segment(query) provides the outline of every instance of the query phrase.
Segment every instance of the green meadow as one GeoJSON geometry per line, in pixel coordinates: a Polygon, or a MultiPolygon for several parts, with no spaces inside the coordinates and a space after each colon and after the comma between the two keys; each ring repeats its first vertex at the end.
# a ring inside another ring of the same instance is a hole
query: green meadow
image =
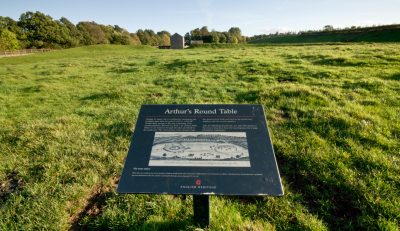
{"type": "Polygon", "coordinates": [[[365,43],[361,44],[299,45],[214,45],[182,50],[162,50],[145,46],[126,46],[108,45],[81,47],[25,56],[0,58],[0,230],[193,230],[192,196],[150,195],[117,195],[116,188],[141,104],[263,104],[285,190],[283,197],[241,197],[211,196],[211,224],[208,230],[399,230],[400,222],[400,44],[392,43],[383,44],[365,43]]]}

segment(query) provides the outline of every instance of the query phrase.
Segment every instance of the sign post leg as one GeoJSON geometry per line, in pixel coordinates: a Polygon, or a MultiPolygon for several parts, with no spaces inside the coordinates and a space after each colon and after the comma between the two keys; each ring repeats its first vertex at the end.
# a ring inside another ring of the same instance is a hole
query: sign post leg
{"type": "Polygon", "coordinates": [[[209,208],[210,208],[209,203],[209,195],[193,195],[193,201],[194,217],[194,221],[196,225],[197,223],[200,227],[205,228],[209,226],[210,221],[210,217],[209,208]]]}

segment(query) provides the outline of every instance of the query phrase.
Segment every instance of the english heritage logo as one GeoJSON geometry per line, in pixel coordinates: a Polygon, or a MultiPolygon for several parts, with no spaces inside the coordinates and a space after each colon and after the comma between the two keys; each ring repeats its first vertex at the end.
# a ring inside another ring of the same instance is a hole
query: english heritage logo
{"type": "Polygon", "coordinates": [[[200,186],[201,184],[201,180],[200,179],[196,179],[195,184],[196,186],[200,186]]]}

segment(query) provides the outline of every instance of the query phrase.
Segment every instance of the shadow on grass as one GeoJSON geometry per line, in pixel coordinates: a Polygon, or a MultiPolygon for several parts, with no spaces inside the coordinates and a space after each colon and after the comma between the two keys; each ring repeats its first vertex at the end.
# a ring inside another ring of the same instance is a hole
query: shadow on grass
{"type": "Polygon", "coordinates": [[[107,92],[103,93],[96,93],[86,96],[80,99],[84,101],[91,100],[110,100],[119,99],[120,97],[120,95],[118,93],[114,92],[107,92]]]}
{"type": "Polygon", "coordinates": [[[176,59],[171,62],[166,64],[165,63],[165,67],[169,70],[175,70],[184,69],[188,67],[189,65],[194,64],[194,65],[198,62],[195,60],[186,60],[176,59]]]}
{"type": "Polygon", "coordinates": [[[394,74],[388,77],[387,79],[391,80],[400,81],[400,73],[395,73],[397,74],[394,74]]]}
{"type": "Polygon", "coordinates": [[[255,75],[239,75],[238,78],[239,80],[244,81],[250,83],[252,83],[260,81],[260,80],[262,77],[263,76],[255,75]]]}
{"type": "Polygon", "coordinates": [[[322,71],[308,71],[304,73],[305,76],[309,76],[310,77],[319,79],[328,78],[337,78],[337,74],[336,74],[333,72],[326,70],[322,71]]]}
{"type": "Polygon", "coordinates": [[[328,117],[316,120],[312,118],[305,119],[298,124],[288,125],[288,127],[296,126],[300,128],[305,128],[309,129],[336,146],[341,147],[351,152],[347,139],[351,139],[365,146],[370,146],[379,148],[383,150],[388,150],[389,148],[386,144],[382,143],[375,139],[370,138],[361,134],[360,134],[358,130],[354,128],[354,125],[347,121],[343,118],[337,117],[328,117]]]}
{"type": "Polygon", "coordinates": [[[243,70],[246,75],[253,74],[255,74],[264,75],[270,72],[270,64],[257,61],[253,60],[247,60],[240,62],[242,72],[243,70]]]}
{"type": "Polygon", "coordinates": [[[296,76],[291,75],[287,75],[287,76],[278,77],[277,80],[277,81],[281,83],[282,82],[297,82],[298,80],[296,76]]]}
{"type": "MultiPolygon", "coordinates": [[[[136,208],[134,207],[123,212],[129,213],[121,216],[114,216],[115,214],[111,215],[112,219],[110,219],[110,214],[103,214],[103,210],[107,210],[107,202],[112,203],[108,206],[113,206],[113,201],[121,199],[122,196],[116,194],[109,188],[100,188],[97,193],[92,195],[84,209],[80,213],[76,215],[71,227],[70,230],[194,230],[195,228],[192,216],[186,216],[183,218],[164,220],[162,215],[154,219],[149,218],[154,214],[151,206],[143,210],[143,204],[139,203],[136,208]],[[142,214],[143,211],[146,214],[142,214]]],[[[186,199],[182,196],[177,196],[183,200],[186,199]]],[[[145,202],[148,207],[151,203],[145,202]]],[[[125,204],[130,202],[124,201],[125,204]]]]}
{"type": "MultiPolygon", "coordinates": [[[[324,162],[314,157],[312,153],[301,154],[288,150],[282,142],[275,143],[274,147],[281,175],[288,183],[290,191],[298,193],[302,196],[301,203],[315,216],[324,221],[330,230],[355,230],[378,229],[377,223],[380,218],[391,220],[393,211],[388,210],[378,203],[368,201],[368,192],[363,191],[363,187],[358,187],[358,182],[350,182],[351,178],[347,178],[346,173],[340,167],[356,170],[362,176],[376,170],[385,168],[378,163],[374,163],[362,156],[358,156],[351,143],[359,144],[368,147],[375,147],[382,150],[388,150],[389,146],[385,143],[362,134],[358,128],[358,124],[347,119],[349,115],[321,115],[314,113],[308,114],[288,105],[287,107],[281,106],[283,114],[297,114],[297,119],[282,120],[279,129],[289,131],[296,131],[292,138],[297,142],[312,142],[312,140],[302,138],[302,133],[314,134],[328,143],[328,147],[335,147],[353,155],[351,159],[341,160],[329,155],[325,155],[324,162]]],[[[271,97],[269,104],[274,105],[278,104],[279,97],[284,96],[288,98],[305,96],[309,100],[309,92],[296,92],[288,91],[280,94],[277,98],[271,97]]],[[[315,101],[323,103],[327,100],[316,95],[315,101]]],[[[300,144],[295,144],[299,149],[304,145],[300,144]]]]}
{"type": "Polygon", "coordinates": [[[251,90],[249,91],[241,92],[236,95],[236,101],[241,102],[241,103],[244,102],[252,103],[259,102],[261,98],[260,92],[256,90],[251,90]]]}
{"type": "Polygon", "coordinates": [[[292,190],[300,192],[305,202],[303,202],[310,212],[315,214],[320,218],[333,230],[338,230],[349,229],[360,230],[371,227],[363,227],[358,220],[363,212],[356,203],[367,203],[362,194],[355,188],[347,184],[341,175],[337,174],[332,177],[326,177],[317,170],[325,168],[314,161],[298,155],[285,155],[279,147],[275,147],[279,167],[282,166],[281,171],[282,176],[288,181],[292,190]]]}
{"type": "Polygon", "coordinates": [[[346,89],[352,90],[361,89],[359,88],[374,92],[380,92],[380,90],[383,86],[383,84],[378,82],[356,81],[358,82],[350,83],[348,83],[348,82],[343,85],[343,88],[346,89]]]}
{"type": "Polygon", "coordinates": [[[132,224],[132,226],[122,227],[118,227],[118,229],[127,230],[141,230],[145,231],[149,230],[153,230],[157,231],[162,230],[168,231],[183,230],[194,230],[193,222],[191,218],[189,218],[185,220],[180,220],[162,221],[158,222],[154,221],[149,221],[142,224],[132,224]]]}
{"type": "Polygon", "coordinates": [[[134,66],[123,66],[121,67],[115,67],[111,68],[109,72],[120,74],[129,73],[134,73],[142,70],[138,67],[134,66]]]}
{"type": "Polygon", "coordinates": [[[45,180],[46,178],[44,177],[45,175],[46,170],[44,166],[40,164],[31,164],[33,165],[28,167],[28,171],[30,178],[36,182],[41,182],[45,180]]]}
{"type": "Polygon", "coordinates": [[[110,125],[102,125],[99,127],[101,130],[105,130],[110,138],[121,137],[127,137],[129,138],[132,134],[132,132],[131,123],[125,122],[117,122],[110,125]]]}
{"type": "Polygon", "coordinates": [[[106,203],[107,199],[114,195],[115,194],[110,191],[105,191],[99,190],[101,191],[97,192],[91,196],[88,200],[86,205],[81,212],[78,213],[73,219],[73,221],[71,225],[70,230],[87,230],[91,228],[86,224],[82,224],[82,220],[86,217],[91,217],[89,218],[93,219],[101,214],[106,203]]]}
{"type": "Polygon", "coordinates": [[[264,197],[262,196],[220,196],[222,197],[226,200],[233,201],[235,201],[247,204],[251,204],[262,203],[264,201],[264,197]]]}
{"type": "Polygon", "coordinates": [[[153,85],[154,84],[158,86],[161,86],[169,88],[176,86],[177,78],[172,76],[165,76],[167,77],[158,78],[153,81],[153,85]]]}
{"type": "Polygon", "coordinates": [[[129,137],[131,137],[133,129],[132,128],[132,124],[127,122],[121,121],[122,122],[117,122],[110,124],[100,124],[97,129],[98,132],[92,134],[92,139],[95,140],[115,140],[118,138],[122,138],[129,139],[129,137]]]}
{"type": "Polygon", "coordinates": [[[10,172],[6,177],[6,179],[5,179],[0,182],[0,202],[4,202],[5,201],[14,193],[19,193],[22,189],[25,183],[24,182],[19,176],[17,172],[10,172]]]}
{"type": "MultiPolygon", "coordinates": [[[[339,160],[332,160],[328,162],[322,162],[309,155],[298,155],[294,153],[285,153],[284,148],[279,145],[274,146],[275,151],[278,163],[280,167],[282,177],[286,179],[291,189],[301,194],[304,201],[303,204],[308,208],[310,212],[316,215],[326,223],[331,230],[361,230],[378,228],[370,225],[376,225],[376,221],[382,217],[388,219],[392,216],[391,211],[385,211],[384,208],[377,204],[372,205],[367,199],[367,193],[360,188],[356,187],[357,183],[351,184],[342,171],[338,169],[338,165],[345,164],[349,168],[355,169],[361,173],[368,174],[375,170],[383,169],[384,167],[367,159],[353,155],[353,158],[344,163],[339,160]]],[[[359,135],[356,130],[352,129],[352,125],[343,119],[334,117],[319,120],[307,119],[301,122],[296,123],[289,121],[281,129],[293,129],[300,128],[307,129],[328,141],[333,145],[348,151],[350,153],[354,152],[346,140],[351,139],[362,144],[369,146],[375,146],[383,150],[387,149],[386,145],[381,144],[375,140],[359,135]]],[[[298,142],[304,142],[300,138],[298,142]]]]}
{"type": "Polygon", "coordinates": [[[22,89],[22,92],[25,93],[37,93],[42,91],[42,86],[38,85],[36,86],[26,87],[22,89]]]}
{"type": "Polygon", "coordinates": [[[351,66],[356,67],[363,66],[367,65],[367,63],[362,61],[359,61],[341,57],[337,58],[326,57],[321,59],[320,59],[313,62],[313,64],[320,65],[334,66],[338,66],[351,67],[351,66]]]}
{"type": "Polygon", "coordinates": [[[149,221],[139,224],[137,223],[113,225],[111,226],[107,223],[102,223],[94,225],[90,225],[90,224],[80,227],[76,229],[70,229],[73,230],[126,230],[149,231],[164,231],[187,230],[194,230],[197,228],[193,224],[192,218],[187,218],[189,219],[182,220],[160,221],[149,221]]]}

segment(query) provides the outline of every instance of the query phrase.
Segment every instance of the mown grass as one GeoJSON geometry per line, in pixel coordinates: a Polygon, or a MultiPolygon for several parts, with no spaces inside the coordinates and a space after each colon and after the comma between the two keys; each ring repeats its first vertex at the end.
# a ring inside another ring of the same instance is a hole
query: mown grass
{"type": "Polygon", "coordinates": [[[43,229],[56,230],[77,229],[191,230],[196,228],[192,222],[192,200],[191,196],[145,195],[116,195],[115,180],[119,177],[140,106],[146,104],[261,103],[265,108],[270,130],[285,189],[285,197],[211,197],[211,230],[363,230],[367,229],[398,230],[400,221],[400,44],[355,44],[348,45],[272,46],[244,46],[210,47],[181,50],[160,50],[148,47],[110,46],[92,46],[25,56],[0,59],[0,230],[20,230],[43,229]]]}

